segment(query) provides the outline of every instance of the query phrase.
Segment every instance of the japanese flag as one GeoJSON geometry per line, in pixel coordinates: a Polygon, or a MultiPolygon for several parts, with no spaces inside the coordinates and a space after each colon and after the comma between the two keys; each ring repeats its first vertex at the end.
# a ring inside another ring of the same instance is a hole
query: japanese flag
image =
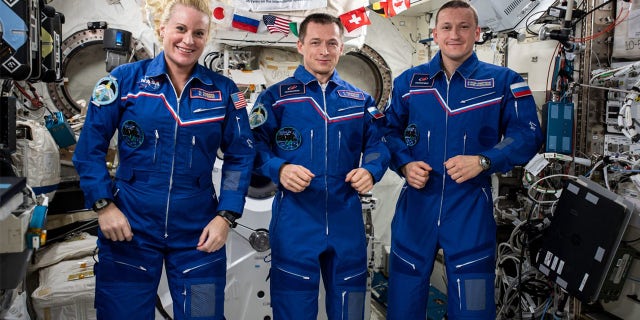
{"type": "Polygon", "coordinates": [[[211,1],[211,21],[217,24],[225,26],[230,26],[234,12],[234,8],[221,3],[217,1],[211,1]]]}

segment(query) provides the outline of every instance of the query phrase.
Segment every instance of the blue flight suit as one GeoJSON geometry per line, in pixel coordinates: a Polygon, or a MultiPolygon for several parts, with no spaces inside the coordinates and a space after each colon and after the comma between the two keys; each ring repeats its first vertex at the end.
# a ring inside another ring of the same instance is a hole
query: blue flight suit
{"type": "Polygon", "coordinates": [[[299,66],[293,76],[268,88],[257,100],[250,115],[250,121],[256,141],[256,170],[279,185],[279,168],[288,163],[304,166],[315,175],[308,187],[300,193],[294,193],[280,186],[274,200],[270,228],[272,260],[271,275],[271,297],[274,319],[317,319],[319,283],[321,272],[326,291],[326,308],[329,319],[363,319],[367,272],[366,240],[360,199],[357,192],[345,179],[351,170],[362,166],[370,172],[375,181],[379,181],[388,167],[389,153],[382,139],[383,128],[382,113],[377,110],[374,100],[368,94],[342,80],[335,71],[324,89],[303,66],[299,66]]]}
{"type": "Polygon", "coordinates": [[[99,319],[154,319],[156,294],[164,261],[174,309],[174,319],[223,319],[226,274],[226,254],[224,248],[209,254],[195,249],[204,227],[222,210],[242,213],[255,155],[245,102],[233,81],[197,64],[179,98],[168,75],[163,51],[156,58],[119,66],[108,76],[99,81],[89,105],[86,120],[73,157],[88,208],[100,198],[111,198],[128,219],[133,233],[133,241],[111,241],[98,234],[99,261],[96,265],[96,306],[99,319]],[[111,138],[117,129],[119,165],[113,182],[105,165],[105,157],[111,138]],[[224,154],[219,202],[212,181],[212,172],[219,147],[224,154]]]}
{"type": "Polygon", "coordinates": [[[400,194],[392,226],[387,319],[425,319],[430,276],[437,251],[442,248],[444,252],[448,284],[448,318],[453,319],[495,319],[494,284],[496,237],[496,225],[494,220],[490,176],[493,172],[506,172],[516,165],[524,164],[540,149],[542,137],[534,100],[529,89],[520,75],[510,69],[481,62],[474,53],[455,71],[449,80],[441,66],[441,55],[439,51],[430,62],[407,70],[395,79],[390,103],[386,111],[388,145],[392,155],[391,168],[402,175],[401,167],[412,161],[424,161],[432,167],[426,186],[418,190],[406,184],[400,194]],[[458,155],[484,155],[490,159],[492,168],[459,185],[446,172],[444,161],[458,155]]]}

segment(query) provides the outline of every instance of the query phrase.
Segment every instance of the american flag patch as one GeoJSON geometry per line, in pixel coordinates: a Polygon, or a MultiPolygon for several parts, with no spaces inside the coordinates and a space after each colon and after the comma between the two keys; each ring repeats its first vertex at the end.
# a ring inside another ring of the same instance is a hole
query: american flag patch
{"type": "Polygon", "coordinates": [[[231,93],[231,98],[236,109],[241,109],[246,107],[247,105],[247,103],[242,92],[237,92],[232,94],[231,93]]]}
{"type": "Polygon", "coordinates": [[[511,85],[510,88],[515,98],[520,98],[525,96],[532,95],[532,93],[527,83],[523,82],[519,82],[511,85]]]}
{"type": "Polygon", "coordinates": [[[378,110],[378,108],[374,106],[372,106],[367,109],[367,110],[375,119],[379,119],[385,116],[384,115],[384,114],[378,110]]]}

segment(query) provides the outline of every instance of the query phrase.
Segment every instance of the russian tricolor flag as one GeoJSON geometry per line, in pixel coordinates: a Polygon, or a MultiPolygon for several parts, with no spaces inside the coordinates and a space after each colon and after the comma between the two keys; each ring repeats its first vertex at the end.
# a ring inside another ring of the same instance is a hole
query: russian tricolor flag
{"type": "Polygon", "coordinates": [[[246,16],[242,16],[236,13],[234,13],[232,21],[232,27],[250,32],[254,33],[258,33],[257,32],[260,22],[259,20],[251,18],[246,16]]]}
{"type": "Polygon", "coordinates": [[[511,85],[510,88],[515,98],[518,98],[530,95],[532,95],[532,93],[529,87],[526,82],[520,82],[511,85]]]}
{"type": "Polygon", "coordinates": [[[380,118],[384,117],[384,114],[377,109],[377,107],[373,106],[372,106],[367,109],[370,114],[376,119],[380,119],[380,118]]]}

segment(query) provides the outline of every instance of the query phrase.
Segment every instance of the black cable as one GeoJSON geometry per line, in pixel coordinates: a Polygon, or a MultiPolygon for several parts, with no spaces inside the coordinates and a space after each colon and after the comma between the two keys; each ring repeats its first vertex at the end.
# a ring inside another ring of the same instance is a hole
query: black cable
{"type": "Polygon", "coordinates": [[[608,0],[597,6],[589,11],[585,13],[574,21],[571,26],[574,27],[575,27],[576,24],[582,20],[587,16],[593,12],[614,1],[615,0],[608,0]]]}
{"type": "Polygon", "coordinates": [[[159,295],[156,295],[156,302],[155,307],[156,305],[156,310],[162,315],[163,319],[168,320],[172,320],[171,316],[168,313],[164,308],[162,304],[162,302],[159,295]]]}

